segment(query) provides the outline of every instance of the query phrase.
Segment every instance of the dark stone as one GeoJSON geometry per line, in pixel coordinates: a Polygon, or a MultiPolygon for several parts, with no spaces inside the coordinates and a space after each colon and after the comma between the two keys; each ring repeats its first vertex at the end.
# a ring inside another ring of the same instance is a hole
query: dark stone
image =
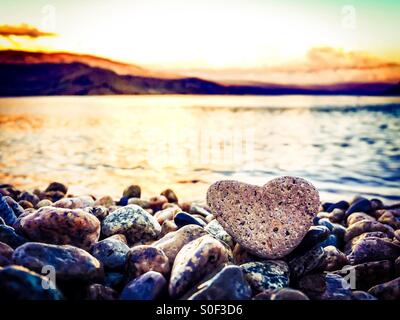
{"type": "Polygon", "coordinates": [[[336,274],[327,273],[329,274],[313,274],[307,275],[300,279],[298,283],[298,289],[307,295],[310,299],[315,300],[351,300],[352,296],[352,292],[349,287],[348,283],[343,278],[336,274]]]}
{"type": "Polygon", "coordinates": [[[8,245],[2,242],[0,242],[0,267],[2,267],[7,266],[12,264],[12,255],[14,250],[8,245]]]}
{"type": "Polygon", "coordinates": [[[166,197],[167,198],[169,203],[178,203],[178,198],[175,193],[172,189],[167,189],[162,192],[161,191],[161,195],[166,197]]]}
{"type": "Polygon", "coordinates": [[[8,197],[4,197],[6,201],[9,206],[13,211],[16,217],[18,217],[22,214],[24,213],[24,209],[11,197],[7,196],[8,197]]]}
{"type": "Polygon", "coordinates": [[[91,284],[87,289],[86,300],[99,300],[99,301],[116,300],[118,297],[118,293],[113,289],[109,287],[104,286],[100,284],[91,284]]]}
{"type": "Polygon", "coordinates": [[[277,289],[273,291],[270,297],[270,300],[309,300],[309,298],[303,293],[301,291],[289,288],[280,288],[282,289],[277,289]]]}
{"type": "Polygon", "coordinates": [[[0,225],[0,242],[3,242],[7,244],[14,249],[29,241],[27,239],[17,234],[13,228],[6,225],[0,225]]]}
{"type": "Polygon", "coordinates": [[[331,231],[333,231],[334,227],[334,224],[327,218],[321,218],[320,220],[319,218],[318,225],[320,226],[324,226],[330,230],[331,231]]]}
{"type": "Polygon", "coordinates": [[[55,245],[33,242],[29,242],[15,249],[13,256],[13,260],[15,264],[23,266],[39,273],[47,266],[52,266],[55,270],[57,279],[62,280],[67,280],[90,281],[99,280],[104,278],[103,269],[99,261],[83,249],[68,245],[55,245]]]}
{"type": "Polygon", "coordinates": [[[18,198],[18,201],[26,201],[30,202],[33,206],[37,206],[36,205],[40,200],[36,195],[25,191],[26,192],[21,193],[18,198]]]}
{"type": "Polygon", "coordinates": [[[7,225],[11,226],[12,225],[16,222],[17,218],[17,217],[14,212],[8,204],[5,198],[1,194],[0,197],[0,216],[4,221],[7,225]]]}
{"type": "Polygon", "coordinates": [[[330,202],[326,202],[322,204],[322,208],[324,212],[327,212],[328,208],[330,208],[331,205],[333,205],[335,204],[330,202]]]}
{"type": "Polygon", "coordinates": [[[372,295],[367,292],[363,291],[353,291],[353,300],[377,300],[377,298],[376,297],[372,295]]]}
{"type": "Polygon", "coordinates": [[[305,236],[298,246],[289,254],[289,258],[297,256],[303,254],[307,251],[314,247],[316,245],[324,240],[329,236],[330,232],[330,230],[325,226],[312,226],[306,234],[305,236]]]}
{"type": "Polygon", "coordinates": [[[331,234],[331,235],[327,236],[329,237],[323,241],[319,244],[322,248],[329,246],[339,247],[339,241],[336,235],[331,234]]]}
{"type": "Polygon", "coordinates": [[[273,260],[268,261],[252,262],[243,264],[240,266],[242,269],[246,279],[250,285],[254,293],[258,293],[268,289],[274,289],[283,288],[289,286],[289,268],[287,264],[283,261],[273,260]]]}
{"type": "Polygon", "coordinates": [[[387,260],[383,260],[381,261],[376,261],[364,263],[352,266],[347,266],[341,270],[334,271],[333,273],[345,277],[350,274],[355,276],[355,289],[360,290],[367,290],[373,286],[383,282],[391,279],[392,275],[392,265],[391,261],[387,260]]]}
{"type": "Polygon", "coordinates": [[[120,296],[120,300],[154,300],[160,297],[164,293],[166,288],[167,282],[163,275],[157,272],[149,271],[128,283],[123,290],[120,296]]]}
{"type": "Polygon", "coordinates": [[[189,300],[245,300],[251,298],[252,292],[250,286],[245,279],[242,269],[240,267],[233,265],[227,265],[211,277],[210,276],[192,289],[185,297],[189,300]]]}
{"type": "Polygon", "coordinates": [[[107,287],[113,288],[115,290],[119,292],[123,289],[125,282],[125,275],[121,273],[115,272],[108,272],[105,274],[104,281],[104,285],[107,287]]]}
{"type": "Polygon", "coordinates": [[[206,225],[202,220],[195,218],[189,214],[184,212],[179,212],[179,213],[175,215],[174,220],[175,224],[180,228],[186,225],[193,224],[203,227],[206,225]]]}
{"type": "Polygon", "coordinates": [[[339,202],[329,205],[331,206],[326,206],[326,210],[324,207],[324,211],[328,212],[329,213],[333,211],[335,209],[340,209],[345,211],[346,210],[349,208],[349,203],[346,201],[339,201],[339,202]]]}
{"type": "Polygon", "coordinates": [[[46,188],[45,192],[52,192],[58,191],[64,193],[62,194],[67,194],[68,188],[64,184],[57,182],[51,182],[47,188],[46,188]]]}
{"type": "Polygon", "coordinates": [[[8,266],[0,270],[0,301],[9,300],[59,300],[63,299],[62,294],[56,289],[49,288],[45,289],[43,285],[44,284],[50,285],[48,279],[33,272],[32,272],[25,268],[20,266],[8,266]]]}

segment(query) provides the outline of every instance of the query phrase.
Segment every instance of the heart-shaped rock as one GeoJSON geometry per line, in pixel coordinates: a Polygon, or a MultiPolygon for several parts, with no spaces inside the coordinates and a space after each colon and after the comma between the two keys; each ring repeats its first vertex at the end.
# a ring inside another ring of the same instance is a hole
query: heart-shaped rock
{"type": "Polygon", "coordinates": [[[319,194],[315,187],[302,178],[285,176],[271,180],[261,187],[230,180],[219,181],[210,186],[207,193],[207,203],[218,221],[231,236],[243,247],[253,254],[263,258],[275,259],[283,257],[292,251],[301,241],[312,224],[313,218],[318,211],[319,205],[319,194]]]}

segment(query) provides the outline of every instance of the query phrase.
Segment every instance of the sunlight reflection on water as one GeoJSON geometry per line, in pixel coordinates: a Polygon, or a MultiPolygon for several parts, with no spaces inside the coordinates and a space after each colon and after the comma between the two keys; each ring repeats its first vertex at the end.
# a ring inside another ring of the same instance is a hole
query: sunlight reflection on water
{"type": "Polygon", "coordinates": [[[118,197],[125,186],[134,183],[140,184],[148,196],[169,187],[174,188],[182,198],[203,198],[208,185],[218,179],[233,178],[262,185],[273,176],[288,174],[301,176],[311,180],[321,191],[325,199],[349,198],[352,194],[378,195],[391,200],[400,199],[400,98],[315,97],[307,96],[253,97],[249,96],[109,96],[105,97],[57,97],[0,99],[0,182],[9,182],[25,188],[46,187],[47,183],[56,180],[67,183],[78,193],[108,194],[118,197]]]}

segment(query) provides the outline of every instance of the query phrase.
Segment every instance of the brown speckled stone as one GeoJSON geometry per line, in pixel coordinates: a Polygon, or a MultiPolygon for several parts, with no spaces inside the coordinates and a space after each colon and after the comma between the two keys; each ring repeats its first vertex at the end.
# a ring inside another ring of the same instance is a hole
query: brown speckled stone
{"type": "Polygon", "coordinates": [[[210,186],[207,193],[207,201],[212,212],[223,227],[234,239],[250,252],[260,257],[273,259],[283,257],[292,251],[301,241],[312,223],[313,218],[318,211],[319,205],[319,196],[317,190],[306,180],[300,178],[287,176],[274,179],[262,187],[247,184],[235,181],[219,181],[210,186]]]}
{"type": "Polygon", "coordinates": [[[87,250],[99,239],[100,231],[100,222],[95,216],[80,209],[66,209],[50,207],[43,207],[37,211],[23,217],[20,221],[19,229],[23,231],[31,240],[41,242],[60,245],[70,244],[87,250]]]}
{"type": "Polygon", "coordinates": [[[54,203],[54,207],[64,208],[73,209],[80,208],[84,208],[94,206],[94,201],[92,197],[88,196],[84,196],[80,197],[76,197],[66,198],[61,199],[54,203]]]}

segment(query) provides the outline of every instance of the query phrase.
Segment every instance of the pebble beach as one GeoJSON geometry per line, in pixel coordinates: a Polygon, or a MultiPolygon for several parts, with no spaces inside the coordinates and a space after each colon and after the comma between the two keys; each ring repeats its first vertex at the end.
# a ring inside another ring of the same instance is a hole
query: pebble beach
{"type": "Polygon", "coordinates": [[[200,196],[200,201],[185,202],[171,189],[164,190],[150,198],[143,198],[140,185],[121,186],[120,197],[71,194],[65,184],[55,181],[42,190],[20,190],[10,184],[0,184],[0,300],[266,300],[400,300],[400,204],[393,203],[387,204],[378,199],[358,196],[333,203],[318,198],[318,191],[299,178],[283,177],[271,181],[262,188],[235,182],[219,182],[210,186],[208,193],[200,196]]]}

